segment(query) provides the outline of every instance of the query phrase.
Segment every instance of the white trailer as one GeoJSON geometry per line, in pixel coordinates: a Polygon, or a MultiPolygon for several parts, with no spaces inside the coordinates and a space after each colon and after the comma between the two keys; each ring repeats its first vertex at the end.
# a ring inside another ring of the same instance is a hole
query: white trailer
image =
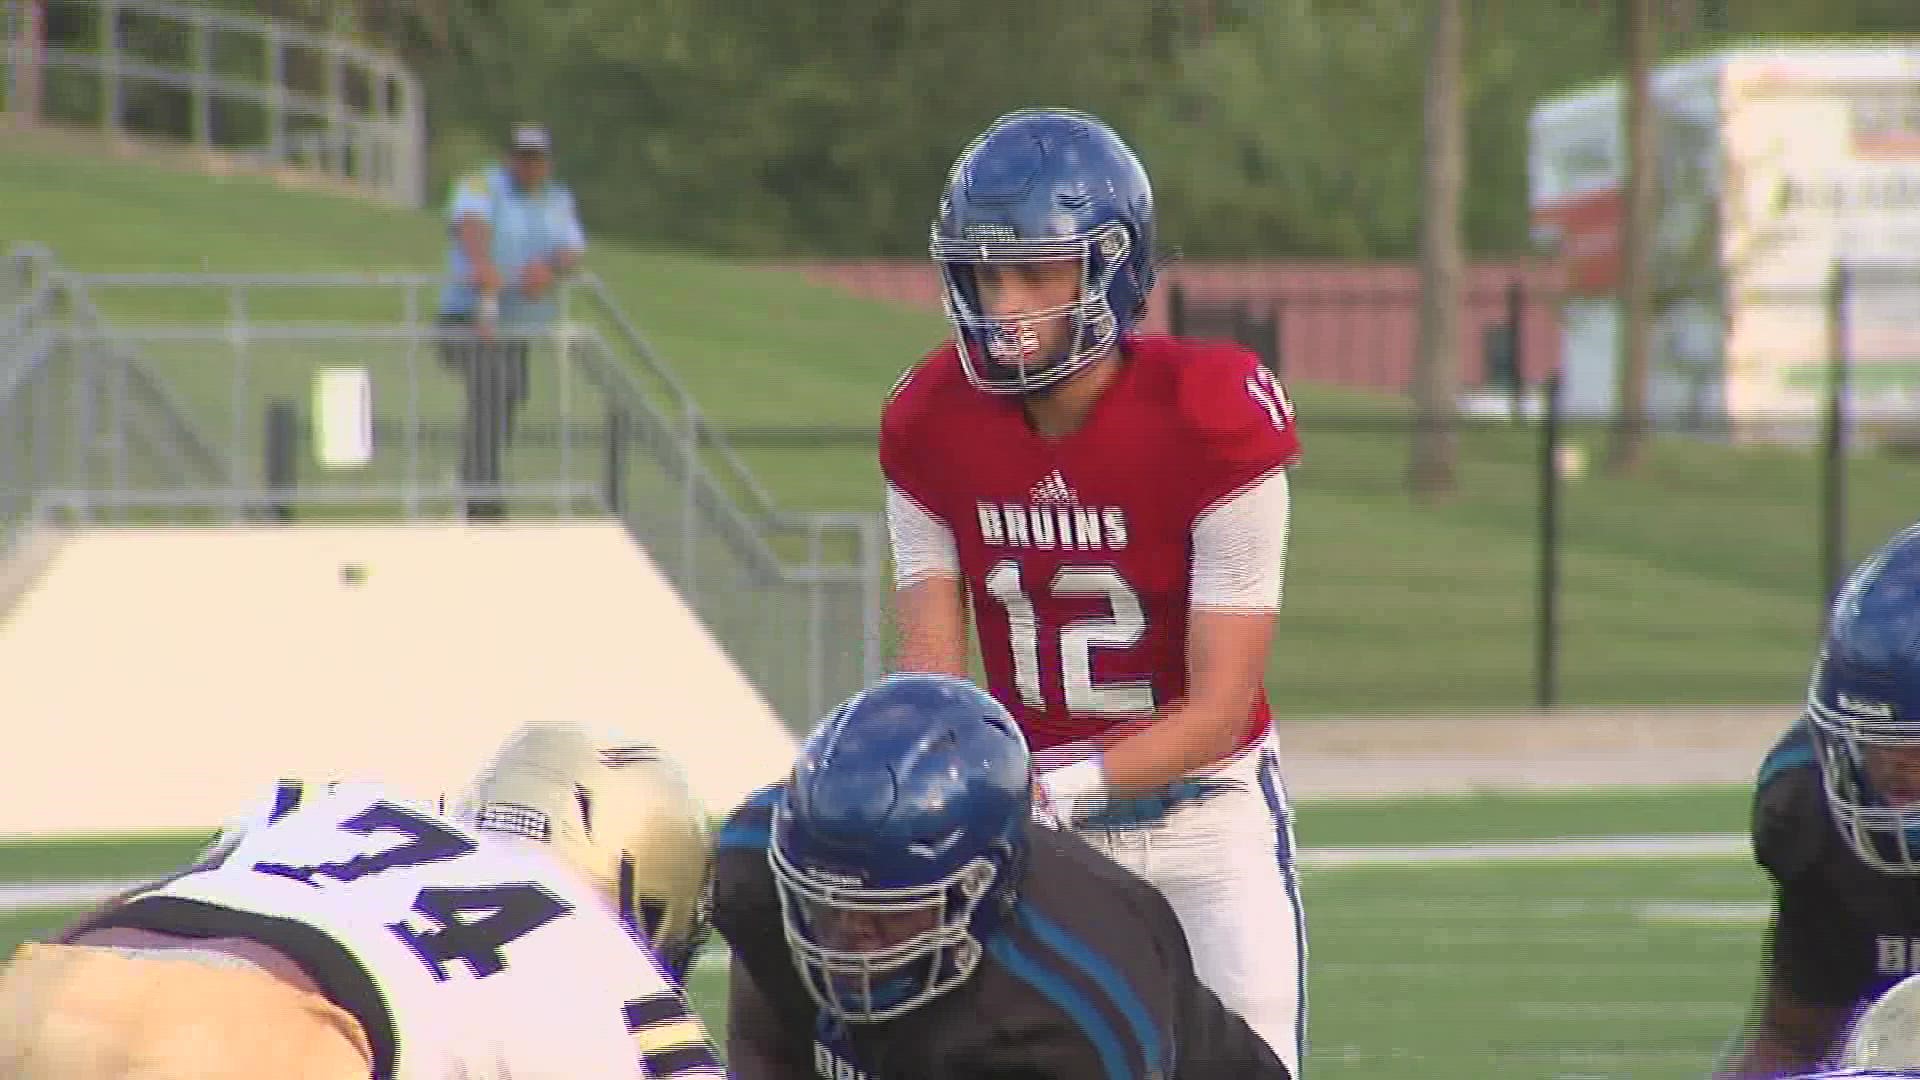
{"type": "MultiPolygon", "coordinates": [[[[1651,78],[1658,137],[1659,206],[1654,233],[1655,322],[1648,399],[1654,411],[1760,439],[1807,431],[1822,409],[1837,324],[1850,364],[1854,415],[1920,416],[1920,41],[1863,45],[1800,45],[1730,49],[1660,65],[1651,78]],[[1840,264],[1857,269],[1835,324],[1829,286],[1840,264]]],[[[1534,109],[1530,125],[1530,214],[1536,241],[1563,257],[1569,277],[1563,343],[1566,403],[1575,414],[1605,414],[1614,407],[1619,345],[1619,227],[1626,162],[1620,80],[1548,99],[1534,109]]]]}

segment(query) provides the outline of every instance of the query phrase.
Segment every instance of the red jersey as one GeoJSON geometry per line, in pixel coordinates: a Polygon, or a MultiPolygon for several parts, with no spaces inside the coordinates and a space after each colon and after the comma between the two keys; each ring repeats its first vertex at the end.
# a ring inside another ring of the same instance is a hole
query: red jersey
{"type": "MultiPolygon", "coordinates": [[[[886,480],[951,530],[991,692],[1019,721],[1035,752],[1102,735],[1122,722],[1159,712],[1185,695],[1193,525],[1205,511],[1295,460],[1300,451],[1290,406],[1270,372],[1252,352],[1231,344],[1152,337],[1129,339],[1120,371],[1074,434],[1051,440],[1032,431],[1018,396],[988,394],[969,385],[951,344],[930,354],[903,378],[883,409],[879,457],[886,480]]],[[[1264,690],[1256,698],[1245,746],[1264,736],[1271,718],[1264,690]]]]}

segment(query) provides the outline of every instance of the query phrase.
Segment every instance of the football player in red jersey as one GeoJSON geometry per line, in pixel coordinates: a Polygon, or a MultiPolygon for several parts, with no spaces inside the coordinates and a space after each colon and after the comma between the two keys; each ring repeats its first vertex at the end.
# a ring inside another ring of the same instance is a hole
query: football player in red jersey
{"type": "Polygon", "coordinates": [[[1304,1028],[1304,936],[1287,808],[1262,680],[1280,598],[1290,502],[1286,469],[1300,453],[1291,406],[1271,372],[1242,347],[1135,335],[1155,278],[1151,185],[1137,157],[1107,125],[1086,114],[1045,108],[1001,117],[959,157],[943,193],[931,241],[955,338],[908,371],[885,403],[880,442],[896,577],[901,670],[967,674],[968,608],[991,692],[1015,716],[1036,752],[1038,794],[1090,841],[1161,889],[1182,921],[1202,979],[1260,1033],[1297,1076],[1304,1028]]]}

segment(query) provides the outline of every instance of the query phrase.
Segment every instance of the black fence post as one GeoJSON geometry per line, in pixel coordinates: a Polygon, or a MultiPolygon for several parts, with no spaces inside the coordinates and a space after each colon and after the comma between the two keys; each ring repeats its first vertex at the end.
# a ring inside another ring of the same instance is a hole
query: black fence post
{"type": "Polygon", "coordinates": [[[609,410],[606,421],[604,493],[609,513],[621,517],[625,508],[625,474],[630,420],[625,410],[617,407],[609,410]]]}
{"type": "Polygon", "coordinates": [[[1275,296],[1268,308],[1271,327],[1271,338],[1272,344],[1271,367],[1276,377],[1284,378],[1286,374],[1286,363],[1284,337],[1286,302],[1285,296],[1275,296]]]}
{"type": "Polygon", "coordinates": [[[1277,376],[1283,376],[1279,352],[1279,320],[1276,303],[1268,303],[1264,316],[1255,316],[1251,310],[1252,304],[1250,300],[1242,314],[1244,332],[1240,343],[1252,348],[1260,357],[1262,362],[1277,376]]]}
{"type": "Polygon", "coordinates": [[[1187,306],[1184,286],[1175,283],[1169,290],[1169,333],[1175,337],[1183,337],[1187,335],[1187,306]]]}
{"type": "Polygon", "coordinates": [[[1506,291],[1506,331],[1510,372],[1509,387],[1512,419],[1517,423],[1523,416],[1525,377],[1523,336],[1522,332],[1525,297],[1522,281],[1516,279],[1508,284],[1506,291]]]}
{"type": "Polygon", "coordinates": [[[292,521],[294,492],[297,485],[297,451],[299,419],[297,406],[287,400],[274,400],[268,404],[265,415],[263,477],[268,494],[264,510],[267,518],[284,523],[292,521]]]}
{"type": "Polygon", "coordinates": [[[1558,678],[1559,522],[1559,471],[1558,450],[1561,404],[1561,375],[1556,369],[1543,380],[1541,438],[1539,461],[1539,552],[1535,676],[1535,699],[1539,708],[1551,707],[1557,703],[1558,678]]]}
{"type": "Polygon", "coordinates": [[[1829,330],[1823,466],[1822,585],[1821,617],[1823,624],[1827,608],[1843,582],[1847,567],[1847,452],[1849,437],[1847,420],[1851,359],[1848,320],[1848,305],[1852,284],[1852,269],[1844,263],[1837,263],[1833,269],[1826,298],[1829,330]]]}

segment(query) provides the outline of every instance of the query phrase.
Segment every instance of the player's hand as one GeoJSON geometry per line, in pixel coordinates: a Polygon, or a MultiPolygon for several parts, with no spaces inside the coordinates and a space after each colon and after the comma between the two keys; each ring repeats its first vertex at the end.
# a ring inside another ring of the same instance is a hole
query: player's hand
{"type": "Polygon", "coordinates": [[[550,288],[554,280],[552,268],[544,261],[537,261],[528,264],[521,272],[519,285],[523,293],[530,299],[537,298],[550,288]]]}
{"type": "Polygon", "coordinates": [[[494,340],[500,313],[499,300],[497,294],[489,292],[481,294],[475,313],[474,329],[480,341],[489,342],[494,340]]]}
{"type": "Polygon", "coordinates": [[[475,268],[474,275],[474,283],[478,291],[483,294],[497,295],[504,283],[497,267],[490,263],[486,263],[475,268]]]}

